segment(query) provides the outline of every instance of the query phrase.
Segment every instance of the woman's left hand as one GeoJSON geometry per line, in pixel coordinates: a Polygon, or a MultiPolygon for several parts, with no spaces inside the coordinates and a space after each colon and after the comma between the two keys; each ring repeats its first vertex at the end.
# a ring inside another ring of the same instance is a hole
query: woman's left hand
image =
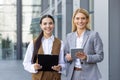
{"type": "Polygon", "coordinates": [[[76,55],[76,57],[82,59],[82,60],[86,60],[87,58],[86,54],[82,52],[77,52],[76,55]]]}
{"type": "Polygon", "coordinates": [[[55,64],[53,67],[52,65],[52,69],[56,71],[60,71],[61,70],[61,66],[59,65],[56,66],[55,64]]]}

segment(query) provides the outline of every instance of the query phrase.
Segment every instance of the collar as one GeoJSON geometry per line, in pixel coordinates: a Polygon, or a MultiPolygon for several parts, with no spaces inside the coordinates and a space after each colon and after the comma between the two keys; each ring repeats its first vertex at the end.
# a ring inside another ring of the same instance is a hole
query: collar
{"type": "MultiPolygon", "coordinates": [[[[84,33],[83,31],[80,37],[83,37],[85,32],[87,31],[85,29],[84,33]]],[[[75,34],[78,39],[79,37],[77,33],[77,31],[76,30],[75,34]]]]}
{"type": "Polygon", "coordinates": [[[48,38],[43,37],[45,36],[42,37],[42,41],[45,40],[50,40],[54,41],[54,35],[52,35],[48,38]]]}

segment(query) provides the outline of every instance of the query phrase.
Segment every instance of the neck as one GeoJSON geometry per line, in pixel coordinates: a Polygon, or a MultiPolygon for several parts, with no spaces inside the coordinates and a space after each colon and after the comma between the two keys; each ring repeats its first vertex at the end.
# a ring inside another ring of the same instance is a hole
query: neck
{"type": "Polygon", "coordinates": [[[44,36],[46,39],[52,36],[52,32],[51,34],[45,34],[44,32],[44,36]]]}
{"type": "Polygon", "coordinates": [[[77,33],[80,38],[81,34],[87,29],[78,29],[77,32],[77,33]]]}

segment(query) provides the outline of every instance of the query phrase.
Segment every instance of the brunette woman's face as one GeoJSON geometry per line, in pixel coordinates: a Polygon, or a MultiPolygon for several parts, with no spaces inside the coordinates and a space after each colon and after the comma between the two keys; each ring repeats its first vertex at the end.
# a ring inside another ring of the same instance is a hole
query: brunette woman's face
{"type": "Polygon", "coordinates": [[[42,23],[40,24],[41,28],[43,31],[45,35],[51,35],[54,28],[54,24],[52,19],[48,17],[47,17],[43,19],[42,18],[42,23]]]}
{"type": "Polygon", "coordinates": [[[78,30],[79,29],[85,29],[87,27],[88,19],[85,17],[87,16],[82,13],[77,13],[74,18],[74,23],[78,30]]]}

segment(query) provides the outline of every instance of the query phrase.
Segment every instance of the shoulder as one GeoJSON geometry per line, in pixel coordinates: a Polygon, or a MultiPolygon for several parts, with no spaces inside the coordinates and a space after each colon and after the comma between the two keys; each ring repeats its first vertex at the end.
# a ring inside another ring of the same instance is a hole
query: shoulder
{"type": "Polygon", "coordinates": [[[95,36],[100,34],[96,31],[90,30],[89,32],[91,36],[95,36]]]}
{"type": "Polygon", "coordinates": [[[61,40],[59,38],[55,37],[54,36],[54,40],[61,42],[61,40]]]}
{"type": "Polygon", "coordinates": [[[89,37],[93,39],[98,39],[99,38],[100,40],[100,36],[98,32],[96,31],[92,31],[92,29],[89,33],[89,37]]]}
{"type": "Polygon", "coordinates": [[[61,44],[61,40],[59,38],[55,37],[54,36],[54,41],[58,43],[56,44],[61,44]]]}
{"type": "Polygon", "coordinates": [[[72,33],[68,33],[67,36],[68,37],[70,37],[74,35],[76,33],[74,32],[70,32],[72,33]]]}

